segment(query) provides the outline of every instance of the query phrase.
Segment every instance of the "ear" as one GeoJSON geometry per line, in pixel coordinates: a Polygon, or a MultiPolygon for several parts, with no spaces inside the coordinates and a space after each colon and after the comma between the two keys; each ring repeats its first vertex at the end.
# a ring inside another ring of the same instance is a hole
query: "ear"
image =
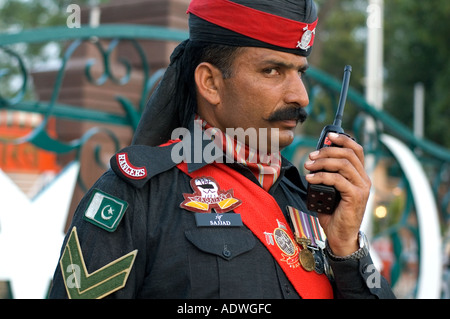
{"type": "Polygon", "coordinates": [[[210,104],[212,105],[216,105],[220,103],[220,97],[219,90],[222,80],[222,74],[220,70],[216,67],[210,63],[206,62],[201,62],[197,67],[194,75],[196,84],[197,92],[200,96],[210,104]]]}

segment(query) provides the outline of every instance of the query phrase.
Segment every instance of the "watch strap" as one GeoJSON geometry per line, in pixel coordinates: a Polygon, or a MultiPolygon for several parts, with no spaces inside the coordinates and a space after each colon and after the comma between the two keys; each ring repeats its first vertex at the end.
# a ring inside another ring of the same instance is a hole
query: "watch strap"
{"type": "Polygon", "coordinates": [[[328,257],[334,261],[335,261],[358,260],[368,255],[369,253],[369,247],[367,238],[365,234],[361,231],[359,231],[359,237],[358,235],[359,244],[360,248],[358,250],[351,254],[346,256],[338,256],[334,255],[328,243],[328,240],[326,240],[325,245],[325,250],[327,254],[328,257]]]}

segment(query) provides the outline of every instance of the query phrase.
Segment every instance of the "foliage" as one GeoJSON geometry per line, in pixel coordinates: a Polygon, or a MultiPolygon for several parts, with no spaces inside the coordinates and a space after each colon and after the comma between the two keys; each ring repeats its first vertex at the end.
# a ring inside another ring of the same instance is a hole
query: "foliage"
{"type": "MultiPolygon", "coordinates": [[[[413,126],[413,89],[416,82],[423,82],[426,92],[424,125],[426,138],[446,147],[450,147],[450,141],[444,131],[450,124],[450,89],[450,52],[448,30],[450,30],[450,2],[445,0],[423,1],[399,0],[384,0],[384,89],[385,99],[383,107],[385,111],[406,125],[412,130],[413,126]]],[[[344,65],[351,64],[353,68],[351,86],[363,94],[365,89],[364,83],[366,48],[366,24],[368,0],[315,0],[319,7],[319,24],[313,52],[309,59],[311,64],[340,79],[344,65]]],[[[357,113],[350,104],[345,110],[344,129],[351,129],[345,124],[352,122],[357,113]]],[[[304,126],[307,133],[320,131],[320,126],[315,123],[309,123],[304,126]]],[[[332,120],[331,114],[324,124],[332,120]]]]}
{"type": "Polygon", "coordinates": [[[446,147],[450,147],[450,141],[445,133],[450,123],[450,90],[450,52],[448,32],[450,28],[450,2],[445,0],[423,1],[395,0],[385,1],[385,57],[387,100],[384,108],[401,121],[411,127],[413,120],[413,87],[418,82],[423,82],[425,89],[425,137],[430,139],[446,147]]]}

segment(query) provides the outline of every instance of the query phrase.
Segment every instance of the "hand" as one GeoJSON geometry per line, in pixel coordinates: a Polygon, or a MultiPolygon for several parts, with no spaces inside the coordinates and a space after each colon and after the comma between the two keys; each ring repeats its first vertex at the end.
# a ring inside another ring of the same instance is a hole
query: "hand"
{"type": "Polygon", "coordinates": [[[311,153],[309,157],[310,160],[305,163],[305,168],[316,173],[306,175],[307,181],[312,184],[323,184],[333,186],[341,193],[341,200],[333,214],[324,214],[318,213],[318,217],[321,225],[327,237],[328,242],[334,254],[338,256],[344,256],[349,255],[358,250],[358,234],[363,217],[369,195],[371,186],[371,182],[364,168],[364,155],[363,148],[349,137],[341,134],[331,133],[328,136],[331,142],[342,147],[327,147],[311,153]],[[327,172],[316,172],[324,169],[327,172]]]}

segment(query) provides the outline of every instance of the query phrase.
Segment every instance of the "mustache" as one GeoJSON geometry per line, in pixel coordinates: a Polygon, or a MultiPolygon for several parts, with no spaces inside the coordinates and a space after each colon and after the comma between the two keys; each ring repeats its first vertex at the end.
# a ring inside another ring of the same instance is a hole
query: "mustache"
{"type": "Polygon", "coordinates": [[[272,113],[267,120],[273,122],[273,121],[294,120],[294,119],[298,122],[302,123],[306,120],[308,115],[304,108],[296,106],[287,106],[272,113]]]}

